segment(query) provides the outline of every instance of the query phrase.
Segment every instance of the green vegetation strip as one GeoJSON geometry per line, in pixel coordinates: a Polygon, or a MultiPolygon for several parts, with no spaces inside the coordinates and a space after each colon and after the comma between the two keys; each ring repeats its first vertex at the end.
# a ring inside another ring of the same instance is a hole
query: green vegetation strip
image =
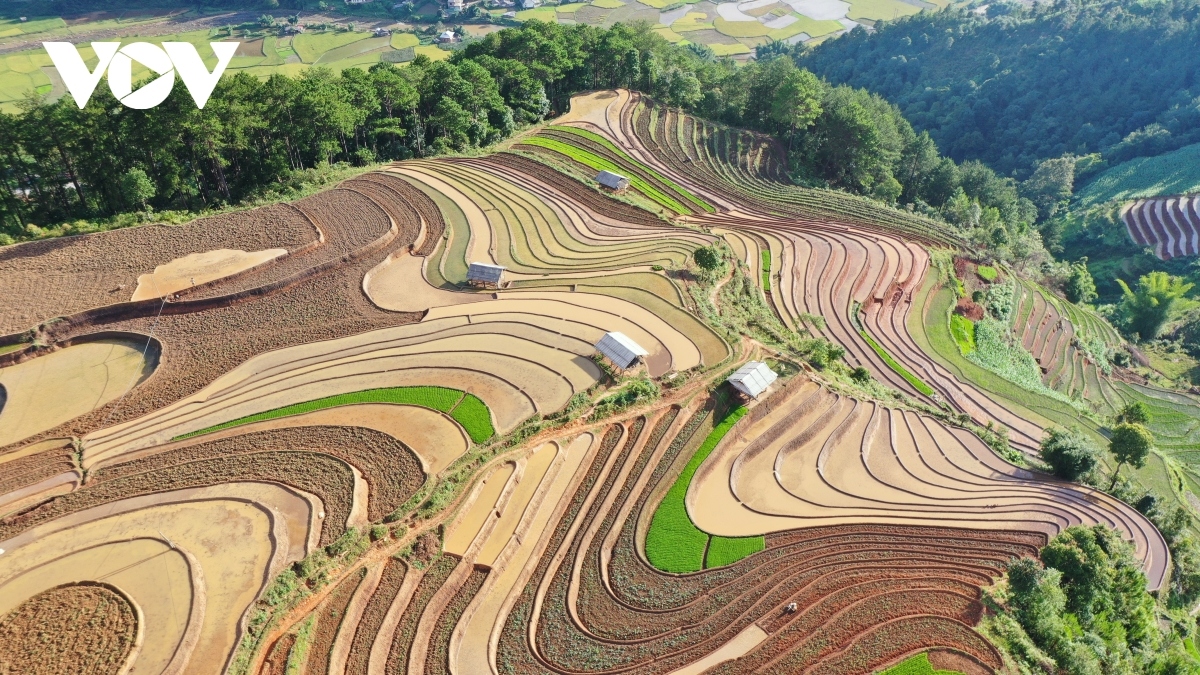
{"type": "MultiPolygon", "coordinates": [[[[522,143],[544,148],[558,153],[598,171],[605,170],[620,174],[628,173],[625,169],[610,161],[587,151],[563,142],[548,138],[535,136],[522,140],[522,143]]],[[[676,200],[663,193],[640,177],[634,176],[629,176],[630,184],[637,190],[655,202],[679,214],[685,214],[689,211],[676,200]]]]}
{"type": "Polygon", "coordinates": [[[771,290],[770,289],[771,254],[769,250],[761,250],[761,264],[762,270],[761,274],[763,290],[767,291],[771,290]]]}
{"type": "Polygon", "coordinates": [[[927,653],[922,653],[905,660],[879,673],[879,675],[962,675],[957,671],[934,669],[929,659],[927,653]]]}
{"type": "Polygon", "coordinates": [[[975,323],[960,314],[952,314],[950,318],[950,328],[951,334],[955,342],[958,346],[961,354],[965,356],[971,353],[975,350],[975,323]]]}
{"type": "Polygon", "coordinates": [[[306,413],[333,407],[358,404],[381,403],[419,406],[446,413],[465,428],[473,443],[482,444],[495,435],[489,409],[477,396],[454,389],[432,386],[412,386],[373,389],[331,396],[286,406],[243,417],[175,437],[173,440],[180,440],[251,423],[306,413]]]}
{"type": "Polygon", "coordinates": [[[860,335],[885,363],[920,392],[928,397],[934,394],[933,388],[919,379],[898,362],[880,345],[869,335],[859,322],[855,312],[854,322],[860,335]]]}
{"type": "Polygon", "coordinates": [[[651,564],[663,571],[673,573],[685,573],[730,564],[765,548],[765,540],[763,536],[732,538],[711,536],[695,526],[686,510],[685,497],[691,481],[699,467],[733,426],[747,411],[743,406],[732,411],[711,431],[665,496],[655,512],[646,539],[646,555],[651,564]]]}
{"type": "Polygon", "coordinates": [[[630,156],[607,139],[592,132],[574,127],[554,125],[549,128],[554,130],[573,134],[589,140],[600,145],[630,164],[646,173],[673,190],[706,212],[715,212],[715,208],[651,167],[644,164],[630,156]]]}

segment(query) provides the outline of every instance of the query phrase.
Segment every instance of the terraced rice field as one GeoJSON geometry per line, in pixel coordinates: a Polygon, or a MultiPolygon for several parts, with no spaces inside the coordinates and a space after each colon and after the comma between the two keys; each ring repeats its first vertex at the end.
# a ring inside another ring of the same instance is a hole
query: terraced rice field
{"type": "MultiPolygon", "coordinates": [[[[57,636],[93,613],[107,626],[79,632],[98,657],[86,663],[46,642],[62,667],[90,673],[131,661],[136,672],[323,673],[872,673],[927,653],[926,662],[974,674],[1000,671],[1000,655],[974,628],[982,614],[981,593],[1015,557],[1032,554],[1070,524],[1105,523],[1132,541],[1152,588],[1163,584],[1169,563],[1163,538],[1141,514],[1109,496],[1011,465],[965,423],[1002,425],[1016,449],[1033,453],[1046,425],[1144,400],[1153,405],[1163,449],[1186,466],[1200,445],[1193,398],[1118,379],[1106,356],[1120,341],[1104,322],[1031,284],[1018,284],[1008,328],[1040,365],[1040,393],[1031,393],[962,355],[950,334],[949,314],[957,298],[930,260],[962,242],[943,225],[839,193],[797,188],[782,181],[783,151],[770,139],[680,115],[624,90],[576,98],[572,112],[492,156],[405,161],[297,202],[170,228],[147,227],[0,249],[0,286],[18,300],[1,315],[0,385],[0,647],[28,655],[31,626],[57,636]],[[726,247],[780,325],[839,343],[848,362],[909,397],[886,403],[848,393],[797,364],[759,401],[737,401],[720,378],[751,358],[787,356],[708,320],[691,259],[696,248],[726,247]],[[649,352],[631,375],[659,392],[613,415],[594,413],[593,403],[628,384],[596,359],[595,342],[609,330],[625,333],[649,352]],[[471,261],[504,265],[504,284],[484,291],[465,284],[471,261]],[[613,196],[590,183],[598,167],[637,176],[631,194],[613,196]]],[[[1164,479],[1200,487],[1200,474],[1186,468],[1164,479]]]]}
{"type": "Polygon", "coordinates": [[[1200,196],[1185,195],[1181,196],[1139,199],[1122,207],[1121,216],[1131,239],[1138,245],[1152,248],[1155,256],[1165,261],[1175,257],[1200,255],[1200,196]]]}

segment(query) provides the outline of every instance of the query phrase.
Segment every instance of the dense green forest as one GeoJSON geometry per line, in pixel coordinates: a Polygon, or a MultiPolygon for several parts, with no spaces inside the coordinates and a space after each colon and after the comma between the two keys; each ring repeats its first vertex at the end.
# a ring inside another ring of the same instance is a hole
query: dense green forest
{"type": "Polygon", "coordinates": [[[307,170],[338,163],[359,164],[469,150],[499,142],[521,127],[565,111],[574,92],[619,86],[639,89],[666,103],[723,122],[776,134],[791,148],[792,170],[798,182],[842,189],[915,209],[961,226],[977,243],[1002,258],[1033,262],[1045,257],[1034,226],[1039,210],[1012,179],[1002,178],[977,161],[958,164],[941,156],[928,134],[917,134],[895,106],[864,90],[828,85],[784,58],[766,58],[742,67],[703,50],[671,45],[644,24],[607,29],[530,22],[519,28],[500,31],[468,44],[445,62],[419,58],[406,65],[384,63],[337,74],[317,68],[293,79],[279,74],[263,81],[244,75],[223,78],[206,107],[198,111],[182,86],[161,106],[143,111],[124,108],[102,86],[82,111],[67,97],[53,103],[31,97],[18,115],[0,115],[0,180],[6,186],[0,204],[0,237],[13,240],[41,235],[45,227],[78,220],[93,222],[147,209],[194,212],[240,203],[270,193],[284,196],[307,170]]]}
{"type": "Polygon", "coordinates": [[[1067,154],[1084,155],[1100,151],[1111,164],[1138,156],[1153,155],[1200,140],[1200,5],[1195,0],[1131,1],[1125,0],[1060,0],[1050,3],[997,2],[986,5],[986,13],[964,7],[924,13],[884,25],[872,35],[860,29],[799,56],[798,63],[831,82],[866,88],[897,104],[916,129],[928,131],[944,152],[957,160],[978,159],[1005,175],[1030,176],[1038,161],[1067,154]]]}

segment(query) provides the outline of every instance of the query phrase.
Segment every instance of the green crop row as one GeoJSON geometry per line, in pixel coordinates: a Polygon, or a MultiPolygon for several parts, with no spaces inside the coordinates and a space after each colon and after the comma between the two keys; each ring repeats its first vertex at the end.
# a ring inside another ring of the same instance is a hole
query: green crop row
{"type": "MultiPolygon", "coordinates": [[[[654,513],[645,543],[647,559],[658,569],[672,573],[683,573],[699,571],[705,568],[705,552],[709,544],[709,535],[695,526],[686,510],[685,499],[691,481],[699,467],[733,426],[746,412],[746,408],[738,407],[732,411],[710,432],[664,497],[654,513]]],[[[734,550],[745,555],[761,550],[765,544],[763,537],[750,537],[757,540],[757,544],[731,543],[738,540],[727,540],[717,544],[717,555],[723,564],[734,562],[729,556],[734,550]]]]}
{"type": "Polygon", "coordinates": [[[475,443],[479,444],[488,441],[495,433],[489,410],[483,402],[473,395],[455,389],[432,386],[410,386],[372,389],[335,395],[290,405],[246,416],[177,436],[172,440],[180,440],[251,423],[306,413],[333,407],[358,404],[381,403],[419,406],[447,413],[464,428],[475,443]]]}
{"type": "Polygon", "coordinates": [[[715,212],[715,208],[686,189],[649,166],[642,163],[630,156],[607,139],[592,132],[574,127],[554,125],[549,128],[554,130],[573,134],[589,140],[600,145],[630,164],[651,176],[706,212],[715,212]]]}
{"type": "MultiPolygon", "coordinates": [[[[548,138],[536,136],[522,140],[522,143],[544,148],[558,153],[598,171],[605,170],[619,174],[624,171],[621,167],[590,152],[568,144],[548,138]]],[[[688,214],[688,209],[672,198],[637,176],[629,176],[630,183],[634,188],[655,202],[679,214],[688,214]]]]}
{"type": "Polygon", "coordinates": [[[859,334],[886,364],[908,382],[921,393],[927,396],[932,396],[934,392],[933,388],[918,378],[897,361],[880,345],[866,331],[859,322],[856,311],[853,316],[859,334]]]}
{"type": "Polygon", "coordinates": [[[769,250],[765,249],[761,251],[762,284],[765,291],[770,291],[771,254],[769,250]]]}
{"type": "Polygon", "coordinates": [[[725,566],[738,561],[765,548],[765,540],[764,536],[738,537],[724,537],[715,535],[710,538],[705,558],[705,569],[725,566]]]}
{"type": "Polygon", "coordinates": [[[463,396],[461,400],[449,413],[451,417],[461,424],[475,444],[483,444],[496,434],[492,424],[490,411],[484,402],[474,395],[468,393],[463,396]]]}
{"type": "Polygon", "coordinates": [[[879,675],[962,675],[957,671],[953,671],[934,669],[926,652],[918,655],[911,657],[879,673],[879,675]]]}

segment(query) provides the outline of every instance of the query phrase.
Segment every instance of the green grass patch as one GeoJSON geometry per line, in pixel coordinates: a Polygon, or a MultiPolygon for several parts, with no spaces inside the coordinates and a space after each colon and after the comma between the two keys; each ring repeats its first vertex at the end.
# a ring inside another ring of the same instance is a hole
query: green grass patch
{"type": "Polygon", "coordinates": [[[934,394],[933,388],[919,379],[898,362],[880,345],[867,332],[860,322],[857,313],[857,306],[851,316],[860,335],[886,364],[922,394],[929,396],[934,394]]]}
{"type": "Polygon", "coordinates": [[[419,406],[447,413],[464,427],[471,438],[477,444],[485,442],[495,434],[488,409],[484,403],[476,397],[456,389],[432,386],[410,386],[372,389],[331,396],[286,406],[246,416],[178,436],[172,440],[180,440],[251,423],[306,413],[338,406],[371,403],[382,403],[419,406]]]}
{"type": "Polygon", "coordinates": [[[731,564],[745,558],[754,553],[764,550],[765,546],[765,537],[761,536],[743,537],[724,537],[715,535],[710,538],[705,558],[705,569],[720,567],[731,564]]]}
{"type": "Polygon", "coordinates": [[[1197,648],[1193,637],[1190,637],[1183,640],[1183,644],[1186,651],[1190,655],[1195,659],[1200,660],[1200,652],[1197,648]]]}
{"type": "Polygon", "coordinates": [[[783,28],[771,30],[767,36],[774,40],[781,41],[803,33],[808,34],[811,39],[832,34],[845,29],[841,23],[835,20],[816,20],[800,14],[792,14],[797,17],[797,21],[783,28]]]}
{"type": "MultiPolygon", "coordinates": [[[[696,527],[687,513],[685,499],[690,482],[698,468],[733,426],[747,412],[743,406],[732,411],[710,432],[669,490],[655,511],[646,538],[646,555],[651,564],[663,571],[673,573],[695,572],[704,569],[706,548],[709,544],[709,535],[696,527]]],[[[723,543],[717,545],[721,552],[717,554],[725,557],[732,547],[723,543]]],[[[734,561],[724,558],[724,565],[734,561]]]]}
{"type": "Polygon", "coordinates": [[[668,41],[673,44],[677,44],[685,41],[685,37],[675,32],[669,27],[658,25],[660,26],[654,26],[651,30],[668,41]]]}
{"type": "Polygon", "coordinates": [[[717,17],[714,21],[714,29],[720,33],[732,37],[739,38],[762,37],[768,36],[772,30],[761,23],[757,21],[729,21],[721,17],[717,17]]]}
{"type": "Polygon", "coordinates": [[[1200,191],[1200,144],[1193,144],[1165,154],[1135,159],[1118,164],[1102,172],[1077,192],[1078,203],[1083,206],[1090,206],[1114,200],[1126,200],[1163,195],[1187,194],[1200,191]]]}
{"type": "Polygon", "coordinates": [[[312,634],[317,619],[315,612],[303,623],[297,632],[295,641],[287,657],[286,675],[299,675],[303,672],[311,642],[312,634]]]}
{"type": "Polygon", "coordinates": [[[18,20],[6,20],[0,21],[0,37],[9,37],[19,35],[29,35],[58,29],[66,28],[66,23],[60,16],[51,18],[35,19],[22,22],[18,20]]]}
{"type": "Polygon", "coordinates": [[[515,18],[520,21],[537,20],[549,23],[555,23],[557,19],[556,13],[554,7],[539,7],[537,8],[518,11],[515,18]]]}
{"type": "MultiPolygon", "coordinates": [[[[558,140],[539,136],[522,139],[522,143],[539,147],[555,152],[597,171],[604,170],[620,174],[628,173],[623,168],[608,160],[583,149],[558,140]]],[[[644,180],[636,176],[629,176],[630,186],[656,203],[669,209],[678,214],[684,214],[689,211],[677,201],[662,192],[644,180]]]]}
{"type": "Polygon", "coordinates": [[[981,265],[977,267],[976,271],[979,277],[990,283],[995,281],[998,277],[998,271],[995,267],[986,265],[981,265]]]}
{"type": "Polygon", "coordinates": [[[390,38],[390,46],[397,50],[412,47],[417,47],[420,43],[419,39],[414,33],[394,32],[390,38]]]}
{"type": "Polygon", "coordinates": [[[496,433],[492,424],[490,411],[484,402],[473,394],[465,393],[461,400],[450,412],[451,417],[461,424],[475,444],[481,444],[489,440],[496,433]]]}
{"type": "Polygon", "coordinates": [[[971,353],[975,350],[975,323],[963,316],[956,314],[952,314],[950,318],[950,328],[951,334],[959,348],[961,354],[965,356],[971,353]]]}
{"type": "Polygon", "coordinates": [[[911,657],[879,673],[879,675],[962,675],[958,671],[954,671],[934,669],[929,660],[927,652],[911,657]]]}
{"type": "Polygon", "coordinates": [[[714,55],[719,57],[732,56],[742,54],[749,54],[753,52],[752,48],[740,43],[734,44],[712,44],[708,45],[713,51],[714,55]]]}
{"type": "Polygon", "coordinates": [[[760,252],[761,264],[761,270],[762,286],[765,291],[769,291],[771,287],[770,281],[771,261],[771,254],[769,250],[763,250],[760,252]]]}
{"type": "Polygon", "coordinates": [[[372,33],[360,32],[326,32],[322,33],[305,33],[297,35],[293,38],[292,47],[304,63],[314,63],[328,51],[362,40],[372,37],[372,33]]]}

